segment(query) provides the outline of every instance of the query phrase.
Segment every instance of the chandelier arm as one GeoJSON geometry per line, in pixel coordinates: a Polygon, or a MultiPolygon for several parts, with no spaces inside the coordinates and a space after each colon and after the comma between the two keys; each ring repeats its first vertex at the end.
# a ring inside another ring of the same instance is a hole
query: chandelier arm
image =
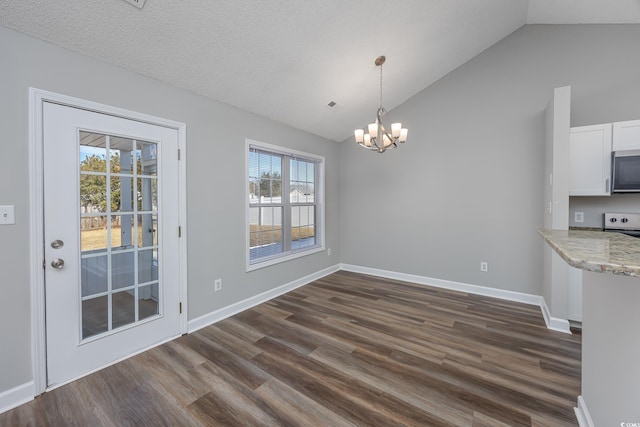
{"type": "MultiPolygon", "coordinates": [[[[382,115],[387,111],[383,109],[385,108],[379,108],[377,114],[377,120],[382,133],[382,134],[386,135],[389,140],[395,145],[395,141],[399,138],[391,136],[387,131],[382,122],[382,115]]],[[[384,145],[384,143],[381,144],[384,145]]]]}
{"type": "Polygon", "coordinates": [[[378,150],[378,147],[376,146],[367,146],[361,143],[358,143],[359,146],[367,150],[378,150]]]}

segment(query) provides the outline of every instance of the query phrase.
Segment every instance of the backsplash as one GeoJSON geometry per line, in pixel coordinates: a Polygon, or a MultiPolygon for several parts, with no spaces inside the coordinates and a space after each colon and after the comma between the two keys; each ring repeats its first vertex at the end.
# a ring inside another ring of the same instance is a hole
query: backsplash
{"type": "Polygon", "coordinates": [[[640,193],[633,193],[631,194],[615,194],[611,196],[593,197],[595,196],[573,196],[569,198],[569,225],[580,227],[596,227],[601,228],[603,225],[603,213],[607,212],[618,213],[640,213],[640,193]],[[584,222],[580,223],[575,223],[575,212],[584,212],[584,222]]]}

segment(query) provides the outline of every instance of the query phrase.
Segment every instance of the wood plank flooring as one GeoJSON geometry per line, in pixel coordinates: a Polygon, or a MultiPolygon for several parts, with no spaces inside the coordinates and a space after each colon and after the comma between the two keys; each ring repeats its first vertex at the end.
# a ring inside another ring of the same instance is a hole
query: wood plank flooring
{"type": "Polygon", "coordinates": [[[338,272],[194,333],[182,337],[45,394],[27,404],[0,415],[0,426],[403,426],[577,426],[573,408],[580,390],[581,337],[547,330],[538,307],[346,272],[338,272]]]}

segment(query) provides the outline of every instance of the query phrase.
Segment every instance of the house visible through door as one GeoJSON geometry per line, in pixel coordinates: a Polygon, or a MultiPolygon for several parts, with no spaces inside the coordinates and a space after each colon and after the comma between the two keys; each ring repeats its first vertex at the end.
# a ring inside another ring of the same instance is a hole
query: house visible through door
{"type": "Polygon", "coordinates": [[[47,386],[51,387],[85,374],[179,334],[180,326],[178,155],[178,130],[57,104],[46,101],[43,105],[44,176],[44,226],[47,386]]]}

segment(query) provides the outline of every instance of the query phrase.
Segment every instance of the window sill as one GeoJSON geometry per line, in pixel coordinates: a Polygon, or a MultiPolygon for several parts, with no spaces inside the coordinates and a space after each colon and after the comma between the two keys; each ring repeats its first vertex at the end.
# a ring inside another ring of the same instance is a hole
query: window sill
{"type": "MultiPolygon", "coordinates": [[[[321,252],[325,250],[324,244],[315,248],[302,251],[295,252],[263,261],[258,262],[254,264],[247,264],[246,268],[246,272],[254,271],[262,268],[274,265],[306,256],[321,252]]],[[[248,253],[247,258],[248,260],[248,253]]]]}

